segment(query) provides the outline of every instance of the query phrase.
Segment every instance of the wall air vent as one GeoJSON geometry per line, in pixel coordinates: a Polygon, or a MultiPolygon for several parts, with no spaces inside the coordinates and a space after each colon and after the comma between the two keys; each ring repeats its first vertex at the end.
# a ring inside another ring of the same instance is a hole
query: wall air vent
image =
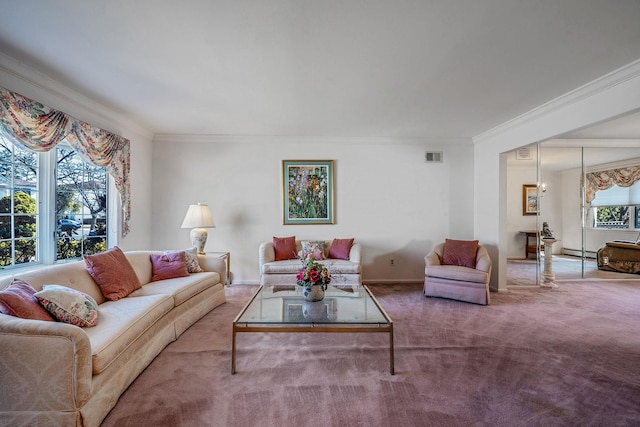
{"type": "Polygon", "coordinates": [[[425,153],[425,162],[428,163],[443,163],[443,152],[441,151],[428,151],[426,152],[425,153]]]}
{"type": "Polygon", "coordinates": [[[530,160],[532,159],[532,155],[531,148],[529,147],[524,147],[516,150],[516,160],[530,160]]]}

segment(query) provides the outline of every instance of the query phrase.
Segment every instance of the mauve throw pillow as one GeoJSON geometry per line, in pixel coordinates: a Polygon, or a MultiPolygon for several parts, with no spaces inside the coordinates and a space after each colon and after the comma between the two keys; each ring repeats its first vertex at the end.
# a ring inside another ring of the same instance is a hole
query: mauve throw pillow
{"type": "Polygon", "coordinates": [[[165,251],[164,254],[172,254],[178,252],[184,252],[186,256],[186,261],[187,269],[189,273],[197,273],[205,271],[201,267],[198,260],[196,247],[192,247],[181,251],[165,251]]]}
{"type": "Polygon", "coordinates": [[[179,252],[160,254],[151,254],[150,257],[152,265],[152,275],[151,282],[156,281],[175,278],[188,276],[189,274],[187,267],[185,252],[179,252]]]}
{"type": "Polygon", "coordinates": [[[0,313],[26,319],[49,321],[56,321],[39,303],[37,299],[34,295],[36,291],[30,284],[20,279],[14,279],[10,285],[0,292],[0,313]]]}
{"type": "Polygon", "coordinates": [[[288,260],[297,258],[295,236],[288,237],[273,237],[273,244],[275,251],[275,261],[288,260]]]}
{"type": "Polygon", "coordinates": [[[132,266],[120,248],[116,246],[104,252],[92,255],[85,255],[84,258],[86,267],[89,273],[99,287],[103,295],[109,300],[114,301],[125,297],[142,286],[132,266]]]}
{"type": "Polygon", "coordinates": [[[446,239],[443,250],[443,258],[442,263],[445,265],[454,265],[472,268],[476,268],[476,259],[478,244],[478,240],[467,241],[463,240],[446,239]]]}
{"type": "Polygon", "coordinates": [[[349,256],[351,248],[353,244],[354,240],[353,238],[349,239],[333,239],[329,251],[329,258],[334,259],[338,259],[349,260],[349,256]]]}

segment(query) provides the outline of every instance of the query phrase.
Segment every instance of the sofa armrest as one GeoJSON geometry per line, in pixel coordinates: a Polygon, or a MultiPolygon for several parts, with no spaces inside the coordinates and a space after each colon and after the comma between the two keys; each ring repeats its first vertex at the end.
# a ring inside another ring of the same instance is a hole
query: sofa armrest
{"type": "Polygon", "coordinates": [[[492,261],[489,255],[487,249],[482,246],[478,247],[478,252],[476,260],[476,269],[479,270],[490,273],[492,266],[492,261]]]}
{"type": "Polygon", "coordinates": [[[424,257],[426,267],[438,265],[441,265],[441,261],[439,255],[434,251],[432,251],[427,255],[424,257]]]}
{"type": "Polygon", "coordinates": [[[275,261],[275,249],[272,241],[267,241],[260,244],[259,249],[259,269],[262,274],[262,268],[264,264],[275,261]]]}
{"type": "Polygon", "coordinates": [[[11,413],[32,412],[45,412],[54,409],[60,411],[75,411],[82,407],[90,397],[92,374],[92,359],[89,338],[82,328],[65,323],[31,320],[0,314],[0,393],[0,425],[3,420],[11,419],[11,413]]]}
{"type": "Polygon", "coordinates": [[[225,259],[218,256],[214,256],[205,254],[198,254],[198,262],[200,266],[204,271],[209,272],[217,272],[220,276],[220,280],[224,283],[227,277],[227,265],[225,259]]]}
{"type": "Polygon", "coordinates": [[[362,251],[361,244],[357,243],[353,243],[351,248],[350,250],[349,257],[349,261],[359,264],[361,263],[361,253],[362,251]]]}

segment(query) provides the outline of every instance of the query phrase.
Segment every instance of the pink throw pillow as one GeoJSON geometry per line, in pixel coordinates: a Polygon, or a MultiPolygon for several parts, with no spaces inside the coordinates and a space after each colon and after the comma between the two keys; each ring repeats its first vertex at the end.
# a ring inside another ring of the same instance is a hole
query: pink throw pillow
{"type": "Polygon", "coordinates": [[[288,260],[297,258],[297,253],[296,249],[295,236],[294,236],[280,238],[278,237],[273,237],[273,244],[275,251],[275,261],[288,260]]]}
{"type": "Polygon", "coordinates": [[[175,278],[188,276],[189,272],[188,271],[185,252],[181,251],[179,252],[160,254],[151,254],[150,257],[152,265],[152,275],[151,282],[156,281],[175,278]]]}
{"type": "Polygon", "coordinates": [[[462,266],[472,268],[476,268],[476,260],[478,244],[478,240],[474,240],[470,241],[446,239],[443,250],[443,259],[442,261],[443,265],[451,265],[462,266]]]}
{"type": "Polygon", "coordinates": [[[96,283],[99,287],[102,293],[108,300],[115,301],[125,297],[142,286],[135,271],[120,248],[116,246],[104,252],[92,255],[85,255],[84,258],[87,270],[96,283]]]}
{"type": "Polygon", "coordinates": [[[354,240],[353,238],[349,239],[333,239],[329,251],[329,258],[338,259],[349,260],[349,256],[351,248],[353,244],[354,240]]]}
{"type": "Polygon", "coordinates": [[[8,287],[0,292],[0,313],[26,319],[49,321],[56,321],[40,304],[34,295],[36,291],[31,285],[24,281],[19,279],[14,279],[8,287]]]}

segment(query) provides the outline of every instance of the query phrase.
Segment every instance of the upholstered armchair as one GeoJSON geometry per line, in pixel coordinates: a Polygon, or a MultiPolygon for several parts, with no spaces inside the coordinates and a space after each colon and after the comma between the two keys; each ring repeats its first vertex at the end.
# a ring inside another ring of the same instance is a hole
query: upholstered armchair
{"type": "Polygon", "coordinates": [[[486,248],[474,241],[459,241],[447,239],[445,243],[437,244],[425,258],[425,271],[424,294],[429,297],[440,297],[458,300],[485,305],[490,304],[489,284],[492,262],[486,248]]]}

